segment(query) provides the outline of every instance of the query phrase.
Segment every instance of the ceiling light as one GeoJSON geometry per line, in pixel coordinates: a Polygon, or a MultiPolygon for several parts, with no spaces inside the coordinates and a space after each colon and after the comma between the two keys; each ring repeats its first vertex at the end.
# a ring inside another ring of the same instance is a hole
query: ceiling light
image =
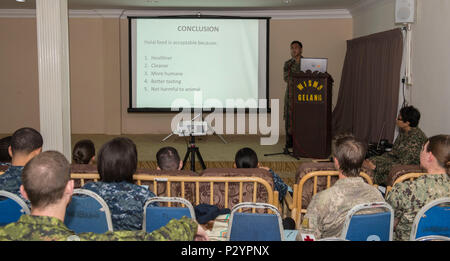
{"type": "Polygon", "coordinates": [[[15,0],[18,2],[22,2],[22,3],[26,1],[27,0],[15,0]]]}

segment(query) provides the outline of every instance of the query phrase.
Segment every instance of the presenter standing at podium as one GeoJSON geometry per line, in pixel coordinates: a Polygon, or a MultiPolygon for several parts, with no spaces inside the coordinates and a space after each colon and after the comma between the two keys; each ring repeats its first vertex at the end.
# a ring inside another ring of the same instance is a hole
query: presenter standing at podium
{"type": "Polygon", "coordinates": [[[295,40],[290,44],[290,48],[291,58],[284,63],[283,74],[284,81],[287,83],[284,102],[284,113],[283,117],[285,121],[286,141],[286,148],[290,148],[293,147],[292,130],[292,124],[293,120],[291,119],[292,111],[292,99],[291,95],[292,91],[289,88],[289,83],[292,73],[296,73],[300,72],[300,59],[303,58],[302,53],[303,46],[301,42],[295,40]]]}

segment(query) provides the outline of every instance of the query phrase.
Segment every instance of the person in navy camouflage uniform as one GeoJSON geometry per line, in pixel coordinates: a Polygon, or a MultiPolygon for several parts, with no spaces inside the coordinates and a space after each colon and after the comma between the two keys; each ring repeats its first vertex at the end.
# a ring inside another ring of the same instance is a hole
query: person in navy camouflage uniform
{"type": "Polygon", "coordinates": [[[444,197],[450,197],[450,135],[436,135],[427,140],[420,153],[420,164],[428,172],[414,180],[410,180],[398,183],[394,186],[392,190],[387,196],[387,201],[394,209],[395,224],[394,225],[394,240],[409,241],[411,230],[415,216],[426,204],[436,199],[444,197]]]}
{"type": "Polygon", "coordinates": [[[279,201],[282,202],[288,190],[293,191],[288,185],[284,183],[282,179],[270,168],[261,166],[258,162],[257,154],[250,148],[242,148],[236,153],[234,167],[237,168],[262,168],[268,170],[272,174],[274,185],[274,189],[279,192],[279,201]]]}
{"type": "Polygon", "coordinates": [[[112,140],[102,146],[98,154],[97,167],[100,178],[100,182],[92,182],[85,184],[82,188],[95,192],[104,199],[111,211],[112,221],[114,230],[142,230],[143,208],[147,200],[155,195],[146,188],[137,185],[133,183],[133,175],[136,171],[137,165],[137,151],[136,146],[133,141],[128,138],[119,137],[112,140]]]}
{"type": "Polygon", "coordinates": [[[22,196],[20,192],[21,178],[22,171],[26,163],[42,151],[43,139],[39,132],[32,128],[22,128],[17,130],[16,130],[12,136],[8,150],[12,158],[10,167],[6,170],[4,174],[0,176],[0,190],[4,190],[15,194],[23,199],[28,203],[22,196]]]}

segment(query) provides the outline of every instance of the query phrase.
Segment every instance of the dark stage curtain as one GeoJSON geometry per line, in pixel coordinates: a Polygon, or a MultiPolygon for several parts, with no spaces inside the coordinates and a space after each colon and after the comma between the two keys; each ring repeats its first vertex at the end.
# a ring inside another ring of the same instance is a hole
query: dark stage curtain
{"type": "Polygon", "coordinates": [[[398,104],[403,45],[403,38],[401,28],[362,37],[347,41],[347,51],[343,69],[337,103],[332,115],[332,121],[333,135],[350,132],[358,138],[369,142],[378,141],[381,129],[383,129],[382,137],[392,142],[394,135],[398,104]]]}

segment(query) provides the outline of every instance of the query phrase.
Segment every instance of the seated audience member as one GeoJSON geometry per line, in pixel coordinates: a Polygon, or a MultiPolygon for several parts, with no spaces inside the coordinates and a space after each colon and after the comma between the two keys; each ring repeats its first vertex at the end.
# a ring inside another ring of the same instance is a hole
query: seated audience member
{"type": "Polygon", "coordinates": [[[268,170],[272,174],[274,183],[274,189],[279,192],[279,201],[282,202],[288,190],[293,191],[288,185],[284,183],[282,179],[272,170],[270,168],[261,166],[258,161],[257,155],[253,149],[249,148],[242,148],[236,153],[234,167],[237,168],[260,168],[268,170]]]}
{"type": "Polygon", "coordinates": [[[379,156],[375,156],[368,159],[364,162],[364,166],[373,170],[374,170],[374,184],[386,185],[386,179],[393,165],[397,164],[406,165],[419,165],[419,156],[421,149],[427,138],[426,136],[418,126],[420,118],[420,113],[414,106],[408,106],[401,109],[396,122],[399,129],[399,134],[393,145],[392,151],[383,154],[379,156]]]}
{"type": "Polygon", "coordinates": [[[157,169],[160,170],[170,171],[179,170],[183,167],[183,163],[180,159],[179,155],[176,149],[172,147],[163,147],[158,151],[156,155],[157,161],[157,165],[158,165],[157,169]]]}
{"type": "Polygon", "coordinates": [[[138,230],[142,229],[143,209],[145,202],[150,198],[156,196],[146,188],[134,184],[132,175],[136,173],[138,159],[136,146],[133,141],[128,138],[119,137],[113,139],[102,146],[99,151],[97,161],[97,167],[100,178],[100,182],[88,182],[81,188],[90,190],[96,193],[105,200],[111,211],[113,226],[114,230],[138,230]]]}
{"type": "Polygon", "coordinates": [[[366,151],[365,145],[357,140],[352,136],[338,136],[333,142],[333,159],[335,167],[339,172],[339,178],[333,186],[314,195],[308,207],[302,223],[302,228],[313,229],[316,239],[331,237],[338,237],[341,235],[347,213],[350,209],[359,204],[375,202],[385,202],[382,194],[374,187],[366,183],[360,176],[360,170],[365,157],[366,151]]]}
{"type": "Polygon", "coordinates": [[[400,240],[405,241],[409,240],[413,222],[416,215],[423,206],[436,199],[443,197],[450,197],[450,140],[450,135],[438,135],[429,138],[423,147],[420,153],[420,164],[427,171],[427,175],[423,175],[412,181],[406,181],[396,184],[388,195],[386,201],[393,207],[395,212],[394,233],[394,240],[400,240]]]}
{"type": "Polygon", "coordinates": [[[11,142],[12,136],[8,136],[1,139],[0,140],[0,165],[10,164],[12,159],[10,155],[9,154],[8,148],[9,148],[11,142]]]}
{"type": "Polygon", "coordinates": [[[48,151],[42,153],[31,160],[24,168],[22,177],[23,183],[20,189],[23,196],[31,201],[32,208],[31,215],[22,215],[18,221],[0,228],[0,240],[3,241],[57,241],[75,240],[90,241],[95,240],[100,241],[125,240],[129,241],[140,240],[156,240],[160,241],[165,240],[177,241],[194,240],[207,240],[208,238],[205,232],[194,220],[184,217],[179,220],[172,220],[164,227],[151,233],[147,233],[143,231],[121,231],[107,232],[103,234],[87,233],[81,233],[77,235],[63,224],[65,216],[66,208],[70,201],[74,190],[74,182],[70,178],[70,166],[68,161],[61,153],[54,151],[48,151]]]}
{"type": "Polygon", "coordinates": [[[5,190],[20,196],[21,175],[23,168],[27,162],[37,155],[42,151],[43,140],[41,134],[34,129],[30,128],[21,128],[14,132],[11,139],[11,143],[8,149],[9,153],[12,158],[11,162],[11,166],[7,169],[3,175],[0,175],[0,190],[5,190]]]}
{"type": "Polygon", "coordinates": [[[72,154],[72,163],[77,164],[93,164],[95,159],[95,148],[94,144],[91,140],[85,139],[87,140],[82,140],[77,142],[74,147],[72,154]]]}

